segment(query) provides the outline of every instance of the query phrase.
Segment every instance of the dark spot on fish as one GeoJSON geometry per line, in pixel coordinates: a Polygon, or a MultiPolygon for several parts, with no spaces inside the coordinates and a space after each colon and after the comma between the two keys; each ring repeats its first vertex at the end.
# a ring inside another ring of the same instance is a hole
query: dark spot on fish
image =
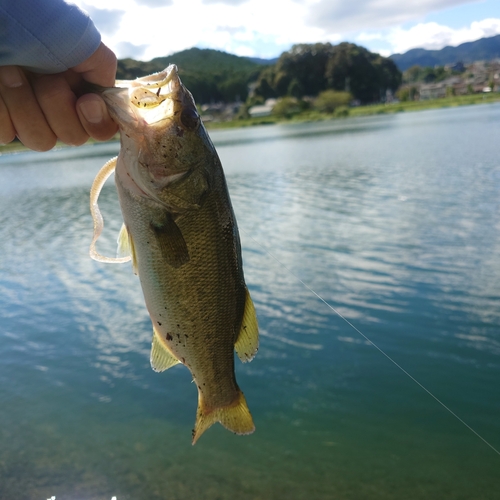
{"type": "Polygon", "coordinates": [[[180,128],[178,128],[177,131],[176,135],[179,137],[183,137],[184,133],[184,130],[180,128]]]}
{"type": "MultiPolygon", "coordinates": [[[[180,324],[177,324],[177,327],[180,327],[180,324]]],[[[165,309],[166,309],[166,308],[165,307],[165,309]]]]}
{"type": "Polygon", "coordinates": [[[177,335],[178,339],[180,339],[180,335],[178,332],[177,335]]]}
{"type": "Polygon", "coordinates": [[[161,87],[159,87],[157,93],[156,92],[157,97],[159,97],[161,89],[161,87]]]}
{"type": "Polygon", "coordinates": [[[186,338],[189,338],[187,334],[184,334],[186,338]]]}
{"type": "Polygon", "coordinates": [[[157,322],[160,327],[162,325],[162,323],[158,321],[159,322],[157,322]]]}
{"type": "Polygon", "coordinates": [[[167,332],[166,339],[166,340],[171,341],[172,341],[172,337],[169,332],[168,334],[167,332]]]}

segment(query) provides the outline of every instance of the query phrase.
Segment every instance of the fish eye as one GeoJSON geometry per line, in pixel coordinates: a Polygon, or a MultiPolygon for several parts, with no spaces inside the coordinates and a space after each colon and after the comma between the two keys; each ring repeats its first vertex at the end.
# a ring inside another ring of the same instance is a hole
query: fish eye
{"type": "Polygon", "coordinates": [[[200,117],[195,108],[187,108],[182,111],[180,117],[181,124],[188,130],[195,130],[198,126],[200,122],[200,117]]]}

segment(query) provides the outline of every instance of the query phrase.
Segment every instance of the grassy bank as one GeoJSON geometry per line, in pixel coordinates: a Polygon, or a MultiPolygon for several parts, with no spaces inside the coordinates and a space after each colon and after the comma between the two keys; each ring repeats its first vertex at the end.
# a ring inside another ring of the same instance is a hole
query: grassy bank
{"type": "Polygon", "coordinates": [[[328,114],[313,110],[304,111],[289,118],[277,116],[273,116],[235,120],[228,122],[211,122],[206,125],[208,129],[220,129],[240,127],[281,123],[287,123],[336,119],[346,117],[365,116],[403,112],[461,106],[465,105],[482,104],[500,102],[500,93],[490,93],[488,94],[476,94],[461,96],[455,96],[431,100],[402,102],[385,104],[375,104],[344,109],[342,113],[336,114],[328,114]]]}

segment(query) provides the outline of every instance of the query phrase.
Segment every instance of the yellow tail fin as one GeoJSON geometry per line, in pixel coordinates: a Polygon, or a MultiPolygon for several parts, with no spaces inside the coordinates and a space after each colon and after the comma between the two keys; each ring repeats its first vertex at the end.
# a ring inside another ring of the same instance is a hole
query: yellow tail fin
{"type": "Polygon", "coordinates": [[[243,393],[239,390],[238,395],[233,403],[227,406],[208,411],[205,406],[201,392],[199,392],[198,408],[195,426],[193,433],[192,444],[194,445],[201,435],[210,427],[217,422],[220,422],[224,427],[238,435],[250,434],[254,432],[255,427],[243,393]]]}

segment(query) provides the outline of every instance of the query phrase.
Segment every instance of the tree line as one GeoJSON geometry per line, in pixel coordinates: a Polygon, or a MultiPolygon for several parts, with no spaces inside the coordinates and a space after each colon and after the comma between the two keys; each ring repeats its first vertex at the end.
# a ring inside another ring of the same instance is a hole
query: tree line
{"type": "Polygon", "coordinates": [[[250,98],[254,102],[262,101],[268,98],[293,97],[299,99],[306,97],[314,97],[327,90],[347,92],[362,103],[378,102],[384,97],[387,90],[395,91],[401,83],[401,73],[392,60],[371,52],[364,48],[351,43],[344,42],[337,45],[328,43],[298,44],[282,54],[275,64],[265,66],[257,64],[249,59],[210,49],[199,49],[195,48],[180,52],[168,57],[154,59],[148,62],[135,61],[131,59],[120,60],[118,66],[118,79],[129,79],[162,70],[170,63],[177,63],[182,80],[192,93],[198,103],[246,101],[250,98]],[[249,88],[253,88],[252,96],[249,96],[249,88]]]}
{"type": "Polygon", "coordinates": [[[291,50],[283,53],[275,65],[263,69],[259,75],[255,89],[255,94],[264,98],[290,96],[301,98],[305,96],[316,96],[325,90],[343,91],[348,92],[356,99],[363,103],[377,102],[384,98],[387,90],[395,91],[401,83],[402,75],[392,60],[371,52],[364,48],[351,43],[344,42],[334,46],[329,43],[303,44],[294,45],[291,50]]]}

